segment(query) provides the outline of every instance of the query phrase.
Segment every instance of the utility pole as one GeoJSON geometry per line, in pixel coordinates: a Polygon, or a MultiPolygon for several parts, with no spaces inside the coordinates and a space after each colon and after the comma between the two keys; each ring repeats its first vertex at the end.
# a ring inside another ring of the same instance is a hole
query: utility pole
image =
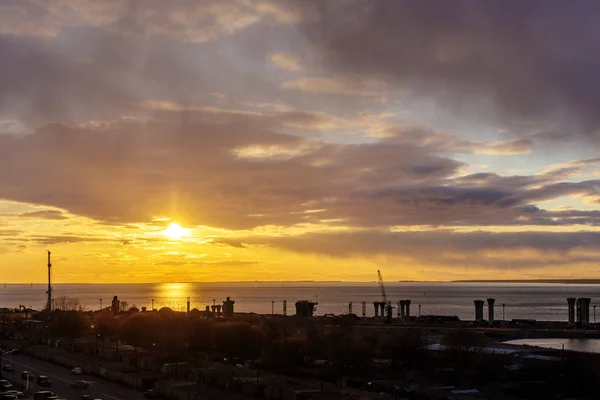
{"type": "Polygon", "coordinates": [[[101,297],[100,302],[100,310],[102,310],[103,303],[103,299],[101,297]]]}
{"type": "Polygon", "coordinates": [[[503,303],[502,305],[503,313],[503,323],[505,320],[505,305],[507,304],[503,303]]]}
{"type": "Polygon", "coordinates": [[[52,300],[52,296],[51,275],[51,266],[52,268],[51,259],[51,253],[48,249],[47,253],[48,259],[48,265],[47,263],[48,271],[48,279],[47,300],[47,311],[52,311],[52,305],[53,305],[52,300]]]}
{"type": "Polygon", "coordinates": [[[274,301],[271,301],[271,307],[272,315],[274,315],[274,301]]]}

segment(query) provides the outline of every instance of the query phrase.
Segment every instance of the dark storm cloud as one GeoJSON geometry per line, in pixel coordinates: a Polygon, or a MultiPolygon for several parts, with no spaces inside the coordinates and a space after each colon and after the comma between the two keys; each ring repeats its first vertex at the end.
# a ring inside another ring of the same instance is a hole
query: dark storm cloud
{"type": "Polygon", "coordinates": [[[600,2],[589,0],[570,2],[551,0],[477,2],[469,0],[441,1],[384,0],[324,2],[313,0],[320,8],[320,18],[314,23],[306,24],[305,35],[318,47],[322,47],[324,60],[335,73],[387,80],[400,90],[411,93],[415,97],[433,98],[447,108],[458,111],[465,106],[477,107],[481,96],[492,98],[498,113],[506,118],[544,126],[549,123],[570,125],[572,134],[581,129],[587,134],[597,136],[600,125],[600,98],[597,94],[600,90],[600,54],[597,50],[600,34],[598,19],[600,2]]]}

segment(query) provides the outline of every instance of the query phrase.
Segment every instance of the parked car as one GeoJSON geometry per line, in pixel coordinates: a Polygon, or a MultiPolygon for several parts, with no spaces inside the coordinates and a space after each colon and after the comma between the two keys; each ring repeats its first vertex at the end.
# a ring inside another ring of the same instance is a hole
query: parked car
{"type": "Polygon", "coordinates": [[[34,374],[32,372],[28,371],[23,371],[21,374],[21,379],[25,380],[29,379],[30,380],[34,379],[34,374]]]}
{"type": "Polygon", "coordinates": [[[12,389],[13,386],[12,385],[9,381],[5,380],[0,380],[0,388],[4,390],[7,390],[12,389]]]}
{"type": "Polygon", "coordinates": [[[11,365],[7,365],[9,364],[5,365],[4,365],[2,369],[5,372],[14,372],[14,367],[11,365]]]}
{"type": "Polygon", "coordinates": [[[38,386],[45,387],[50,387],[51,385],[51,381],[48,376],[43,375],[39,375],[41,376],[38,376],[37,381],[38,386]]]}
{"type": "Polygon", "coordinates": [[[69,383],[69,387],[79,389],[87,389],[90,385],[89,381],[79,380],[74,382],[69,383]]]}
{"type": "Polygon", "coordinates": [[[162,398],[162,395],[155,390],[153,389],[149,389],[144,392],[144,396],[147,398],[162,398]]]}
{"type": "Polygon", "coordinates": [[[34,394],[34,400],[47,400],[53,398],[53,397],[56,398],[56,396],[53,392],[44,390],[46,391],[39,391],[34,394]]]}
{"type": "Polygon", "coordinates": [[[75,375],[79,375],[83,374],[83,372],[82,368],[78,367],[76,367],[71,370],[71,373],[75,375]]]}
{"type": "Polygon", "coordinates": [[[12,395],[17,397],[18,398],[27,398],[28,396],[22,392],[20,391],[14,390],[10,390],[5,392],[4,391],[4,395],[12,395]]]}

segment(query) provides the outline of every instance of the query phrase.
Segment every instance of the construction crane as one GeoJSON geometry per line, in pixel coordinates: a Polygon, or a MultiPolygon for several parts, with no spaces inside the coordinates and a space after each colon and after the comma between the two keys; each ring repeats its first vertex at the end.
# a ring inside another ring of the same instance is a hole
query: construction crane
{"type": "Polygon", "coordinates": [[[378,270],[378,283],[380,288],[382,299],[382,305],[381,309],[382,315],[385,315],[385,319],[386,323],[390,323],[391,322],[392,312],[392,308],[390,304],[388,302],[385,290],[383,279],[380,270],[378,270]]]}

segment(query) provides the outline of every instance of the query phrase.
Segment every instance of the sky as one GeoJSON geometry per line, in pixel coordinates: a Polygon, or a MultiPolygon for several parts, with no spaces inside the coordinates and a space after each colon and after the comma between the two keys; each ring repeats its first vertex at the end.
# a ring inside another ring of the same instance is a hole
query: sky
{"type": "Polygon", "coordinates": [[[314,281],[374,281],[380,268],[386,280],[424,280],[571,278],[600,278],[600,51],[600,3],[596,1],[510,0],[500,2],[411,0],[0,0],[0,267],[3,283],[46,281],[46,250],[52,251],[54,282],[314,281]]]}

